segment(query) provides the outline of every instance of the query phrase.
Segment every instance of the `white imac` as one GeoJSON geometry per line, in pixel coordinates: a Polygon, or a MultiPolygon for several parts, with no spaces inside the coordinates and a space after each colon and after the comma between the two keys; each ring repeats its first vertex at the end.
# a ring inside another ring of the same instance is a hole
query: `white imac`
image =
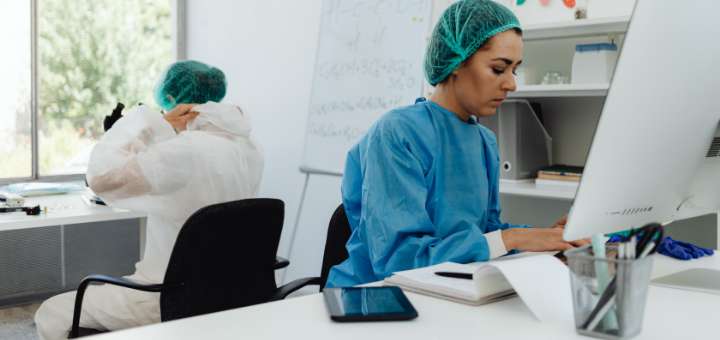
{"type": "Polygon", "coordinates": [[[720,0],[674,1],[638,0],[593,140],[583,176],[564,231],[565,240],[573,240],[642,226],[650,222],[664,223],[720,210],[720,135],[717,130],[720,119],[720,26],[716,21],[720,8],[720,0]]]}

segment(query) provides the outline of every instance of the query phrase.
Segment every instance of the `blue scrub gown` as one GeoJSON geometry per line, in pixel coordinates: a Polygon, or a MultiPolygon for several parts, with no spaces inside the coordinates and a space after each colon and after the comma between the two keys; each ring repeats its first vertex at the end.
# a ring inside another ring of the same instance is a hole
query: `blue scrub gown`
{"type": "Polygon", "coordinates": [[[525,226],[507,224],[500,221],[499,190],[499,158],[496,138],[493,132],[483,126],[462,121],[455,114],[432,102],[421,99],[414,105],[395,109],[380,118],[348,153],[342,187],[343,202],[352,231],[346,247],[350,258],[330,270],[327,287],[345,287],[381,280],[394,272],[431,265],[447,261],[463,263],[489,260],[489,248],[484,234],[500,229],[525,226]]]}

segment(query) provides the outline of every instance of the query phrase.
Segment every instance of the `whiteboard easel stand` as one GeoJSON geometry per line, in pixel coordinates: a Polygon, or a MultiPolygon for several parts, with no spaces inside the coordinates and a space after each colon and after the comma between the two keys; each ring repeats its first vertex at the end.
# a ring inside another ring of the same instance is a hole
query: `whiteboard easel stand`
{"type": "MultiPolygon", "coordinates": [[[[287,255],[288,259],[292,259],[292,253],[295,242],[296,235],[300,220],[302,211],[306,196],[309,179],[311,174],[333,176],[342,176],[342,173],[313,169],[301,166],[299,169],[301,173],[305,173],[305,178],[300,200],[295,220],[292,228],[290,232],[290,237],[288,251],[287,255]]],[[[285,269],[282,274],[282,278],[281,280],[282,284],[285,284],[287,272],[287,269],[285,269]]]]}

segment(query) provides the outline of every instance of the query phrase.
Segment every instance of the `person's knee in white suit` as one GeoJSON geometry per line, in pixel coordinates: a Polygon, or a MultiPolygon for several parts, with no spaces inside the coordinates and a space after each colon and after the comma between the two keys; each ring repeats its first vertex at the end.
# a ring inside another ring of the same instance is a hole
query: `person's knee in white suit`
{"type": "MultiPolygon", "coordinates": [[[[80,320],[80,327],[90,328],[103,331],[121,329],[133,327],[160,322],[159,293],[144,292],[111,285],[99,285],[97,286],[89,286],[85,293],[80,320]]],[[[38,334],[41,340],[53,340],[66,339],[71,326],[76,292],[72,291],[55,296],[43,302],[34,316],[38,334]]]]}

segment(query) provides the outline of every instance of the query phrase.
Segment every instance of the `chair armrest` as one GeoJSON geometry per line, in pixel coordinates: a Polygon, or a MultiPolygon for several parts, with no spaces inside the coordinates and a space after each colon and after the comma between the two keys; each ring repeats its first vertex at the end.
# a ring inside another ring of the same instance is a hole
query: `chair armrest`
{"type": "Polygon", "coordinates": [[[163,287],[163,284],[140,284],[124,278],[119,278],[102,275],[91,275],[84,278],[81,282],[76,293],[72,325],[68,338],[75,338],[79,336],[79,324],[82,304],[85,292],[90,283],[104,283],[111,284],[133,289],[150,292],[160,292],[163,287]]]}
{"type": "Polygon", "coordinates": [[[279,269],[287,267],[290,264],[289,260],[286,259],[282,257],[276,256],[276,261],[274,265],[273,269],[279,269]]]}
{"type": "Polygon", "coordinates": [[[273,300],[280,300],[286,298],[290,294],[306,286],[311,285],[321,285],[323,280],[319,277],[308,277],[294,280],[278,288],[272,299],[273,300]]]}

